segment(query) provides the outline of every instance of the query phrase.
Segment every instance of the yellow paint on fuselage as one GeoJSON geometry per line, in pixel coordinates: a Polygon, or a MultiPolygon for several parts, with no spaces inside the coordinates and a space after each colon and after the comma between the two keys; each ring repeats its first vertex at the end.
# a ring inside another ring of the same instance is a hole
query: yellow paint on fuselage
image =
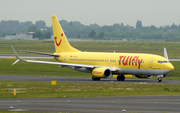
{"type": "Polygon", "coordinates": [[[158,61],[169,61],[163,57],[156,55],[149,54],[127,53],[112,53],[94,52],[73,52],[71,53],[59,53],[60,57],[55,57],[55,59],[61,62],[79,64],[92,65],[99,66],[103,66],[119,68],[139,69],[172,69],[174,68],[171,63],[158,63],[158,61]],[[120,59],[121,55],[122,56],[126,57],[120,59]],[[139,59],[135,58],[133,62],[133,60],[134,57],[139,57],[137,58],[139,59]],[[129,59],[128,57],[129,55],[129,59]]]}

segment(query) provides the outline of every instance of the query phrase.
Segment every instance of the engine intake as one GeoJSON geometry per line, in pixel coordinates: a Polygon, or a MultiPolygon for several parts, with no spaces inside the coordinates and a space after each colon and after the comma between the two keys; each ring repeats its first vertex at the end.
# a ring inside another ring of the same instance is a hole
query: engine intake
{"type": "Polygon", "coordinates": [[[113,73],[109,70],[111,69],[103,68],[95,68],[94,70],[93,68],[92,74],[94,77],[99,78],[109,78],[112,74],[113,73]]]}

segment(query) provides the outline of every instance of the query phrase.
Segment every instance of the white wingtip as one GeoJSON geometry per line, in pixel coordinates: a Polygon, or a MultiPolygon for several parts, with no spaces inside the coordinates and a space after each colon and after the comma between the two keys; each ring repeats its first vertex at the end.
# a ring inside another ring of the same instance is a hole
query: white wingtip
{"type": "Polygon", "coordinates": [[[167,52],[165,47],[163,47],[164,49],[164,57],[169,60],[168,57],[167,52]]]}

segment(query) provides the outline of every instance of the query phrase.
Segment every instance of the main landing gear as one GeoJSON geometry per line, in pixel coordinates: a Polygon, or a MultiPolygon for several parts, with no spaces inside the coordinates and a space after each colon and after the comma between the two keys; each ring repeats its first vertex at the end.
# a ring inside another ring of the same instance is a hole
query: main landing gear
{"type": "Polygon", "coordinates": [[[92,76],[92,80],[95,81],[100,81],[100,78],[95,78],[97,77],[92,76]]]}
{"type": "Polygon", "coordinates": [[[117,81],[124,81],[125,80],[125,76],[122,74],[123,75],[119,74],[117,77],[117,81]]]}
{"type": "Polygon", "coordinates": [[[157,82],[161,82],[162,80],[163,79],[159,77],[157,80],[157,82]]]}

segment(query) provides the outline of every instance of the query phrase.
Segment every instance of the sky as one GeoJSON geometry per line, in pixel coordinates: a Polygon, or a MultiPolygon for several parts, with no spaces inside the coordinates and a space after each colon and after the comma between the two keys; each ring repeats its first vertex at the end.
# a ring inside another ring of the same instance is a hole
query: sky
{"type": "Polygon", "coordinates": [[[179,26],[180,22],[180,0],[0,0],[0,20],[19,20],[20,22],[31,21],[35,24],[36,21],[41,20],[45,21],[47,26],[51,27],[51,15],[56,15],[59,20],[78,21],[85,25],[95,24],[95,23],[101,26],[106,25],[112,25],[116,23],[121,24],[122,21],[125,25],[135,26],[137,21],[137,20],[141,20],[143,26],[149,26],[154,25],[158,27],[166,25],[171,25],[174,23],[179,26]]]}

